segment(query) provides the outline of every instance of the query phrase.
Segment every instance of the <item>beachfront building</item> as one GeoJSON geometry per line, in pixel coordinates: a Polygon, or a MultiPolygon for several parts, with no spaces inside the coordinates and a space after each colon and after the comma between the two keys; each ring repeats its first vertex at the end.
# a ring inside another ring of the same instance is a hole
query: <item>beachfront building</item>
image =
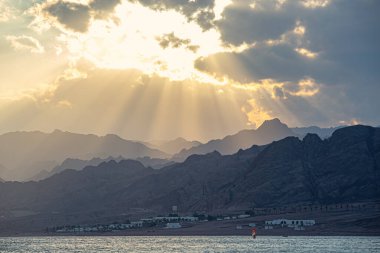
{"type": "Polygon", "coordinates": [[[139,228],[143,227],[143,221],[132,221],[131,223],[131,227],[135,228],[139,228]]]}
{"type": "Polygon", "coordinates": [[[152,218],[152,221],[160,223],[161,222],[194,222],[198,221],[198,217],[188,216],[176,216],[172,217],[156,217],[152,218]]]}
{"type": "Polygon", "coordinates": [[[166,228],[171,229],[175,229],[183,227],[178,223],[167,223],[166,226],[166,228]]]}
{"type": "Polygon", "coordinates": [[[274,219],[276,220],[266,221],[265,220],[265,225],[270,226],[274,226],[289,227],[296,228],[294,227],[299,227],[312,226],[316,224],[315,221],[316,220],[298,220],[280,219],[274,219]]]}

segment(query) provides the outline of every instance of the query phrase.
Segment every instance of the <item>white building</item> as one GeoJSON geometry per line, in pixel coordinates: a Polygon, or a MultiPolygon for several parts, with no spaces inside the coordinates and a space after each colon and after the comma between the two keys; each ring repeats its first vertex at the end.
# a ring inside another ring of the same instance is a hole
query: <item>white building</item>
{"type": "Polygon", "coordinates": [[[182,226],[178,223],[167,223],[166,226],[166,228],[173,229],[181,228],[182,226]]]}
{"type": "Polygon", "coordinates": [[[143,222],[141,221],[132,221],[131,223],[131,227],[140,228],[143,226],[143,222]]]}
{"type": "Polygon", "coordinates": [[[315,220],[298,220],[280,219],[274,219],[276,220],[269,221],[265,221],[265,225],[273,226],[292,227],[300,227],[311,226],[315,225],[315,220]]]}
{"type": "Polygon", "coordinates": [[[193,222],[198,221],[198,217],[188,216],[182,216],[180,217],[154,217],[152,220],[156,222],[178,222],[182,221],[187,222],[193,222]]]}

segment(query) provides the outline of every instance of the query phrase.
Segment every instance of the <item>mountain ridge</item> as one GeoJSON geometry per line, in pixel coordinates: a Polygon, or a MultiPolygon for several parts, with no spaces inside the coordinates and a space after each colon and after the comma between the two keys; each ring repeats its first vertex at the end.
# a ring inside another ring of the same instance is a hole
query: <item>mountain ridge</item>
{"type": "Polygon", "coordinates": [[[21,180],[32,177],[44,169],[52,168],[62,162],[67,158],[88,159],[95,157],[106,157],[111,156],[115,157],[122,156],[126,158],[135,158],[147,156],[151,157],[162,158],[168,157],[168,155],[161,151],[149,148],[141,143],[125,140],[118,136],[114,135],[98,136],[91,134],[86,135],[55,130],[51,133],[44,133],[39,131],[27,132],[13,132],[0,135],[0,160],[2,165],[8,169],[0,175],[5,179],[9,179],[13,180],[17,179],[21,180]],[[20,157],[20,159],[14,159],[15,156],[20,157]]]}
{"type": "Polygon", "coordinates": [[[276,119],[268,120],[264,121],[262,125],[258,128],[256,130],[252,129],[248,129],[242,130],[235,134],[227,136],[221,139],[212,140],[204,144],[184,150],[173,156],[172,159],[176,161],[183,161],[189,156],[193,154],[205,154],[211,152],[215,150],[220,152],[222,154],[232,154],[236,152],[240,149],[245,149],[250,147],[253,145],[264,145],[288,136],[294,136],[295,134],[288,128],[286,124],[282,123],[279,119],[275,118],[276,119]]]}
{"type": "Polygon", "coordinates": [[[264,146],[254,146],[231,155],[222,155],[217,151],[204,155],[192,155],[182,163],[174,164],[158,170],[147,168],[137,161],[129,160],[117,162],[113,161],[105,162],[97,166],[89,166],[80,171],[67,170],[39,182],[30,182],[24,183],[10,182],[0,183],[0,213],[6,214],[6,219],[12,220],[14,210],[23,210],[35,213],[45,213],[58,212],[64,215],[74,212],[88,217],[92,212],[116,215],[144,210],[149,210],[156,213],[168,212],[173,204],[185,212],[228,212],[232,210],[248,210],[254,207],[273,207],[304,204],[324,204],[373,200],[380,201],[380,129],[367,126],[353,126],[336,130],[330,138],[322,140],[317,134],[308,134],[301,140],[297,137],[288,137],[264,146]]]}

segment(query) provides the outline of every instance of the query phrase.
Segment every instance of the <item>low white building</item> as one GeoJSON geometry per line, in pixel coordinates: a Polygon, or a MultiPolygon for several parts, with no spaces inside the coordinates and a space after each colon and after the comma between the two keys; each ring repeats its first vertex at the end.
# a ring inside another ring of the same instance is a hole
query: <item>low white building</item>
{"type": "Polygon", "coordinates": [[[132,227],[132,224],[128,224],[127,223],[123,224],[120,224],[120,228],[123,229],[127,229],[132,227]]]}
{"type": "Polygon", "coordinates": [[[143,226],[143,222],[141,221],[132,221],[131,223],[131,227],[140,228],[143,226]]]}
{"type": "Polygon", "coordinates": [[[265,221],[265,225],[273,226],[292,227],[300,227],[311,226],[315,225],[315,220],[298,220],[280,219],[274,219],[276,220],[269,221],[265,221]]]}
{"type": "Polygon", "coordinates": [[[290,220],[291,224],[288,225],[288,227],[299,227],[312,226],[316,224],[315,220],[290,220]]]}
{"type": "Polygon", "coordinates": [[[173,229],[181,228],[182,226],[178,223],[167,223],[166,226],[166,228],[173,229]]]}
{"type": "Polygon", "coordinates": [[[179,217],[154,217],[152,220],[156,222],[178,222],[182,221],[187,222],[193,222],[198,221],[198,217],[188,216],[181,216],[179,217]]]}
{"type": "Polygon", "coordinates": [[[192,222],[198,221],[198,217],[188,216],[184,216],[180,217],[180,219],[181,221],[192,222]]]}

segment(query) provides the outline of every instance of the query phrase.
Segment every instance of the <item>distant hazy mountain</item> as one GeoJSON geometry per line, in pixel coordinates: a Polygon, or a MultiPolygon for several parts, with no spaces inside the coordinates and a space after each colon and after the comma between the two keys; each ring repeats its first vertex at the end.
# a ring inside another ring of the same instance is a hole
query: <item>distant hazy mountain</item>
{"type": "Polygon", "coordinates": [[[178,138],[173,140],[167,141],[154,141],[146,142],[142,143],[149,147],[157,149],[169,154],[175,154],[179,152],[184,149],[187,149],[198,146],[203,143],[196,141],[189,141],[183,138],[178,138]]]}
{"type": "Polygon", "coordinates": [[[4,215],[0,222],[0,229],[5,229],[9,226],[28,229],[32,226],[29,218],[18,219],[15,213],[33,214],[33,226],[43,230],[48,225],[75,224],[79,222],[97,222],[101,217],[120,216],[145,210],[158,213],[171,211],[171,205],[177,205],[182,212],[204,211],[211,213],[215,211],[219,213],[234,210],[248,210],[252,207],[274,207],[304,204],[332,204],[368,201],[380,201],[380,129],[366,126],[353,126],[337,130],[329,139],[323,140],[314,134],[309,134],[302,140],[295,137],[288,137],[263,147],[255,146],[246,150],[241,150],[233,155],[222,155],[217,151],[204,155],[191,155],[185,162],[169,166],[160,170],[155,170],[145,167],[139,162],[130,160],[117,162],[112,161],[95,166],[87,167],[81,171],[67,170],[39,182],[30,182],[24,183],[10,182],[0,183],[0,213],[4,215]]]}
{"type": "Polygon", "coordinates": [[[250,130],[243,130],[233,135],[227,136],[222,139],[212,140],[204,144],[199,145],[186,150],[183,150],[177,154],[173,156],[173,160],[182,161],[188,157],[193,154],[204,154],[216,151],[220,152],[222,154],[232,154],[236,152],[240,149],[246,149],[254,145],[263,145],[268,144],[274,141],[290,136],[295,136],[295,133],[284,124],[280,120],[276,118],[277,119],[268,120],[263,123],[259,128],[250,130]]]}
{"type": "MultiPolygon", "coordinates": [[[[119,162],[126,159],[123,156],[115,157],[110,156],[110,157],[104,159],[98,158],[94,158],[90,160],[85,160],[68,158],[60,165],[54,167],[51,171],[44,170],[40,172],[36,175],[26,181],[39,181],[45,179],[61,172],[65,170],[75,170],[79,171],[88,166],[97,166],[102,163],[112,161],[119,162]]],[[[155,169],[159,169],[167,165],[175,163],[165,159],[156,158],[144,157],[142,158],[136,158],[135,160],[140,162],[147,167],[151,167],[155,169]]]]}
{"type": "Polygon", "coordinates": [[[0,164],[7,168],[7,178],[1,175],[5,180],[12,179],[23,180],[31,177],[35,175],[39,172],[53,167],[61,163],[67,158],[83,159],[88,160],[94,157],[106,158],[110,156],[116,157],[121,156],[125,158],[134,158],[147,156],[157,158],[163,158],[168,156],[165,153],[158,150],[149,148],[140,143],[125,140],[115,135],[108,135],[100,137],[95,135],[89,135],[69,133],[56,130],[52,133],[32,132],[15,132],[4,134],[0,136],[0,164]]]}
{"type": "Polygon", "coordinates": [[[308,127],[299,127],[291,128],[292,131],[298,136],[303,137],[307,135],[308,133],[317,134],[320,138],[324,139],[330,137],[333,133],[336,130],[345,127],[345,126],[332,127],[328,128],[322,128],[315,126],[312,126],[308,127]]]}
{"type": "Polygon", "coordinates": [[[0,179],[0,183],[4,182],[6,181],[1,178],[0,179]]]}
{"type": "Polygon", "coordinates": [[[46,170],[40,171],[38,174],[28,180],[36,181],[40,181],[39,180],[45,179],[53,175],[61,172],[68,169],[75,170],[80,170],[87,166],[96,166],[102,163],[103,162],[107,162],[113,160],[118,161],[125,159],[121,156],[117,158],[111,157],[109,157],[104,159],[98,158],[94,158],[90,160],[85,160],[69,158],[65,159],[61,165],[56,166],[51,170],[50,171],[46,170]]]}

